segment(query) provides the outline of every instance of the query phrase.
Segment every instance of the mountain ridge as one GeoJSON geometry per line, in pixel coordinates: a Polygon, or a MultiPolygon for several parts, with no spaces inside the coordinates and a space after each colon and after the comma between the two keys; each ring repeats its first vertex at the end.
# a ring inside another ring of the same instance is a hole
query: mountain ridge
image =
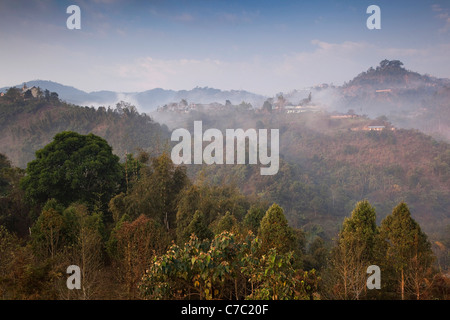
{"type": "Polygon", "coordinates": [[[189,90],[176,90],[159,88],[155,88],[138,92],[119,92],[107,90],[103,90],[88,92],[73,87],[49,80],[32,80],[15,85],[0,88],[0,92],[6,92],[10,87],[22,88],[24,83],[29,87],[39,87],[43,90],[47,90],[58,93],[59,98],[69,103],[84,106],[109,106],[113,107],[122,100],[134,104],[142,112],[150,112],[156,110],[158,106],[162,105],[183,99],[197,103],[210,103],[229,100],[234,104],[238,104],[245,101],[255,105],[261,104],[267,97],[244,90],[224,90],[206,87],[196,87],[189,90]]]}

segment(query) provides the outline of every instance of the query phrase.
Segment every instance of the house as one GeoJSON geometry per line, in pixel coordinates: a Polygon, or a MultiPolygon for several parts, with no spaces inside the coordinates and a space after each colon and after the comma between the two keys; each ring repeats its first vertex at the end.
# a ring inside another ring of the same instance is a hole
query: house
{"type": "Polygon", "coordinates": [[[330,118],[333,119],[343,119],[356,118],[360,116],[353,114],[346,114],[344,115],[331,115],[330,118]]]}
{"type": "Polygon", "coordinates": [[[33,98],[37,98],[39,94],[39,90],[38,88],[34,86],[30,88],[27,87],[26,84],[25,82],[22,88],[22,95],[25,95],[29,90],[33,98]]]}
{"type": "Polygon", "coordinates": [[[386,128],[384,127],[386,126],[381,125],[377,125],[379,126],[369,126],[367,127],[369,131],[381,131],[386,128]]]}

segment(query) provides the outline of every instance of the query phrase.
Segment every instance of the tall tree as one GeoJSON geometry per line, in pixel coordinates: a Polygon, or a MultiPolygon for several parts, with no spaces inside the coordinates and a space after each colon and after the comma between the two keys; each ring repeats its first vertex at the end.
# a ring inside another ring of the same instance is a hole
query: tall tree
{"type": "Polygon", "coordinates": [[[376,223],[376,214],[375,209],[366,199],[357,203],[352,213],[350,218],[346,218],[344,221],[342,230],[339,236],[339,242],[347,242],[349,246],[355,246],[359,247],[365,261],[369,263],[374,260],[374,250],[376,238],[378,231],[376,223]]]}
{"type": "Polygon", "coordinates": [[[135,220],[131,222],[127,221],[121,221],[113,231],[109,243],[110,246],[109,251],[114,262],[117,267],[118,276],[120,280],[125,286],[128,298],[135,298],[137,293],[136,291],[138,282],[151,262],[152,259],[155,254],[160,254],[165,250],[168,243],[168,238],[167,233],[162,225],[153,219],[149,218],[145,215],[141,215],[135,220]]]}
{"type": "Polygon", "coordinates": [[[430,268],[434,258],[431,247],[426,235],[421,229],[418,223],[412,217],[409,209],[406,203],[400,202],[393,210],[392,214],[388,216],[381,222],[380,233],[385,254],[385,263],[393,267],[393,276],[398,285],[402,300],[406,299],[406,293],[411,290],[417,299],[419,299],[424,285],[426,272],[430,268]]]}
{"type": "Polygon", "coordinates": [[[375,210],[366,199],[357,203],[350,217],[345,219],[335,247],[332,251],[329,267],[327,271],[328,275],[329,287],[333,289],[329,293],[333,298],[350,299],[359,299],[366,287],[366,271],[368,266],[374,263],[374,251],[377,234],[376,215],[375,210]]]}
{"type": "Polygon", "coordinates": [[[74,296],[79,299],[88,300],[97,297],[101,288],[100,281],[103,264],[102,254],[103,252],[103,244],[102,237],[103,223],[101,215],[97,213],[90,214],[86,206],[77,204],[66,209],[63,214],[67,231],[64,235],[67,239],[71,235],[73,235],[72,241],[66,239],[66,252],[70,263],[80,267],[81,275],[81,290],[62,290],[64,298],[73,298],[74,296]]]}
{"type": "Polygon", "coordinates": [[[295,249],[296,240],[294,231],[289,225],[281,207],[274,203],[267,211],[264,217],[262,218],[259,231],[259,236],[262,242],[262,248],[265,252],[271,248],[275,248],[279,253],[285,253],[295,249]]]}
{"type": "Polygon", "coordinates": [[[176,223],[177,204],[179,200],[179,195],[184,188],[189,185],[189,180],[186,174],[186,168],[181,166],[175,166],[170,157],[167,153],[163,153],[161,156],[151,159],[151,165],[143,168],[143,173],[139,181],[137,181],[129,194],[124,200],[126,203],[128,213],[132,218],[136,218],[142,214],[152,218],[163,224],[168,231],[175,229],[176,223]]]}

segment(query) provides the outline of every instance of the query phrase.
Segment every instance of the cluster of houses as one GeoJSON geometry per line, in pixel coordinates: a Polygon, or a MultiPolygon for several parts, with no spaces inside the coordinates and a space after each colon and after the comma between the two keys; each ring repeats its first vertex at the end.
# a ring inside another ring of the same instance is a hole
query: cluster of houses
{"type": "MultiPolygon", "coordinates": [[[[396,128],[391,125],[387,125],[381,121],[373,121],[371,125],[367,125],[353,128],[350,130],[355,131],[378,131],[389,130],[394,131],[395,129],[396,128]]],[[[350,119],[359,118],[362,116],[355,114],[335,114],[330,116],[331,119],[350,119]]]]}
{"type": "Polygon", "coordinates": [[[226,107],[227,106],[219,103],[210,103],[206,104],[194,103],[188,103],[183,100],[178,103],[170,103],[163,106],[158,107],[156,112],[164,112],[185,113],[189,113],[193,111],[212,111],[225,110],[226,107]]]}
{"type": "MultiPolygon", "coordinates": [[[[29,88],[29,86],[28,88],[25,82],[21,90],[21,94],[23,97],[27,97],[27,95],[30,97],[37,98],[39,95],[40,90],[39,88],[34,86],[29,88]]],[[[2,92],[1,91],[0,95],[2,98],[5,94],[6,93],[2,92]]]]}
{"type": "Polygon", "coordinates": [[[319,107],[314,105],[310,105],[306,106],[299,105],[297,106],[285,106],[275,110],[279,111],[284,112],[288,114],[298,113],[311,112],[318,112],[323,111],[319,107]]]}

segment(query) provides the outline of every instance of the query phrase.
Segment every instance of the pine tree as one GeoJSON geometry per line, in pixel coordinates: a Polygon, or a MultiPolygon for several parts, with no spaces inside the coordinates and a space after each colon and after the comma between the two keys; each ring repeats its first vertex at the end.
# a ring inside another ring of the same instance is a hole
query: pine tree
{"type": "Polygon", "coordinates": [[[293,229],[290,227],[281,207],[274,203],[267,211],[261,222],[259,232],[259,236],[262,242],[262,249],[267,250],[274,248],[282,254],[295,249],[296,240],[293,229]]]}
{"type": "Polygon", "coordinates": [[[329,287],[334,289],[328,293],[331,297],[341,299],[359,299],[366,287],[366,271],[368,266],[374,263],[374,253],[377,231],[375,210],[366,199],[357,203],[350,217],[344,220],[342,229],[339,235],[337,243],[331,254],[331,257],[326,277],[329,281],[329,287]]]}
{"type": "Polygon", "coordinates": [[[359,249],[362,253],[362,258],[369,263],[369,262],[374,260],[374,250],[377,232],[378,232],[376,222],[376,214],[375,209],[366,199],[357,203],[351,215],[351,217],[344,220],[342,231],[340,232],[339,239],[339,243],[346,242],[351,247],[359,247],[359,249]]]}
{"type": "Polygon", "coordinates": [[[427,271],[430,267],[434,257],[431,250],[431,246],[425,233],[421,231],[419,224],[413,219],[406,203],[402,202],[393,209],[392,214],[386,217],[381,223],[380,234],[383,244],[386,265],[393,267],[393,277],[399,285],[402,301],[406,298],[407,291],[413,291],[418,300],[425,282],[425,276],[427,271]]]}

